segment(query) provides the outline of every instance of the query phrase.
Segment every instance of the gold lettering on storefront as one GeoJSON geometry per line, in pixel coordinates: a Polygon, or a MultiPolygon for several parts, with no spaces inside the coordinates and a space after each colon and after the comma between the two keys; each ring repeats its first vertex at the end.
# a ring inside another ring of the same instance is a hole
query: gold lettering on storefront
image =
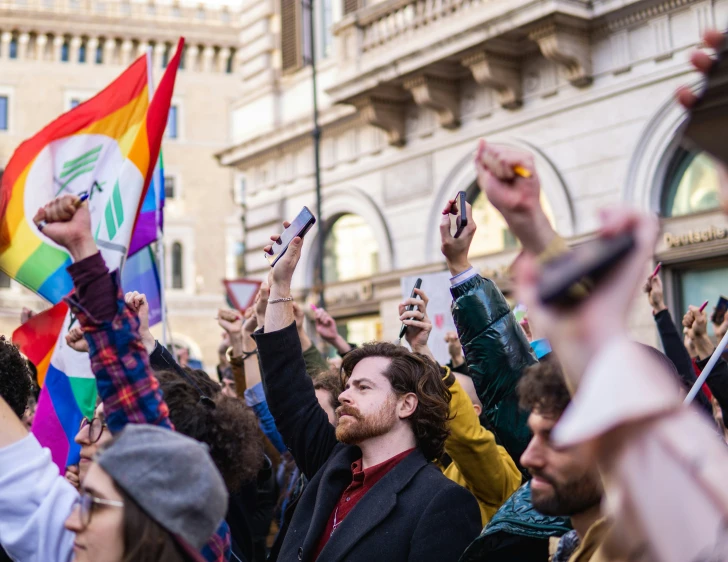
{"type": "Polygon", "coordinates": [[[722,227],[711,226],[703,230],[690,230],[685,233],[678,234],[664,233],[664,243],[670,248],[703,243],[715,240],[725,239],[728,235],[728,231],[722,227]]]}

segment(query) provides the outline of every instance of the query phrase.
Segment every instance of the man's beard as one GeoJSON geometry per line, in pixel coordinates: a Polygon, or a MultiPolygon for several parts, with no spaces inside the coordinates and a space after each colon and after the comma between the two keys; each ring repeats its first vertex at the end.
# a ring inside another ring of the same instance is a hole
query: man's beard
{"type": "Polygon", "coordinates": [[[545,515],[558,516],[572,516],[584,512],[600,503],[602,496],[602,488],[598,475],[587,474],[576,480],[572,480],[561,485],[557,484],[554,480],[541,473],[532,474],[551,484],[553,492],[549,493],[532,490],[532,504],[537,511],[545,515]]]}
{"type": "Polygon", "coordinates": [[[394,427],[397,419],[395,411],[395,401],[388,398],[379,411],[368,416],[363,416],[359,410],[351,406],[343,405],[338,408],[336,412],[339,420],[336,430],[336,436],[339,441],[346,444],[357,444],[363,441],[386,434],[394,427]],[[344,414],[348,415],[344,419],[340,418],[344,414]]]}

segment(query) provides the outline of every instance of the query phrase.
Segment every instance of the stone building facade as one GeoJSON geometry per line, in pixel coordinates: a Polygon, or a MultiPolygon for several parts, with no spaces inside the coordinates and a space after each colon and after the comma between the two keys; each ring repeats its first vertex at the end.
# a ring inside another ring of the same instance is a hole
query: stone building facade
{"type": "MultiPolygon", "coordinates": [[[[180,36],[185,36],[187,43],[178,77],[166,137],[163,144],[167,198],[165,213],[166,280],[169,323],[175,342],[191,348],[192,355],[214,366],[221,333],[215,320],[217,308],[224,305],[222,278],[238,278],[242,236],[237,177],[233,170],[220,167],[213,155],[230,144],[230,108],[240,94],[238,13],[227,9],[185,4],[107,0],[11,0],[0,4],[0,168],[5,166],[17,145],[68,109],[99,92],[151,45],[153,55],[155,80],[159,80],[180,36]]],[[[41,300],[5,277],[0,280],[0,333],[9,334],[18,326],[22,306],[37,310],[45,306],[41,300]]]]}
{"type": "MultiPolygon", "coordinates": [[[[349,334],[394,339],[398,326],[396,303],[401,299],[400,277],[445,269],[439,250],[438,216],[447,199],[464,189],[478,212],[474,263],[508,292],[510,286],[504,272],[519,251],[497,215],[478,194],[472,161],[478,138],[534,151],[546,202],[557,230],[574,243],[595,232],[599,207],[624,202],[661,214],[665,236],[655,256],[664,263],[663,273],[673,314],[708,297],[715,304],[721,289],[717,279],[727,273],[725,220],[717,209],[715,169],[707,158],[679,147],[679,130],[685,115],[673,100],[677,85],[698,82],[686,60],[706,27],[723,27],[728,21],[728,0],[347,0],[314,2],[322,147],[323,228],[307,237],[294,287],[313,300],[318,235],[326,236],[327,305],[349,334]]],[[[244,86],[232,110],[232,143],[218,154],[219,161],[245,176],[246,268],[254,276],[267,274],[261,249],[279,221],[293,218],[304,204],[315,210],[312,140],[312,88],[310,67],[304,64],[310,39],[304,20],[308,5],[286,0],[250,0],[243,4],[240,63],[244,86]]],[[[653,343],[657,336],[643,298],[635,307],[633,326],[639,338],[653,343]]]]}

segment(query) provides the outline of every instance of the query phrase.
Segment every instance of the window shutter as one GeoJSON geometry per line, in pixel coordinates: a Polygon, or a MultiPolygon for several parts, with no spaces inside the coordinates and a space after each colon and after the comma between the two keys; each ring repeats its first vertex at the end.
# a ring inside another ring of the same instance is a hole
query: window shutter
{"type": "Polygon", "coordinates": [[[281,37],[282,71],[287,72],[296,70],[301,67],[303,63],[302,56],[302,36],[301,0],[281,0],[281,37]]]}
{"type": "Polygon", "coordinates": [[[343,14],[349,14],[355,12],[359,9],[360,5],[360,0],[343,0],[343,14]]]}

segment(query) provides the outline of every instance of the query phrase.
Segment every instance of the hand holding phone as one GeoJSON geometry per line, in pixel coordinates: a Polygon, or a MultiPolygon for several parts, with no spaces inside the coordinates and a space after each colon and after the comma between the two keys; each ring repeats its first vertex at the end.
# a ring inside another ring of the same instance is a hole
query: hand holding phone
{"type": "Polygon", "coordinates": [[[633,233],[624,233],[617,236],[607,238],[601,237],[580,245],[567,253],[545,263],[539,285],[539,297],[544,304],[554,304],[566,307],[575,305],[584,300],[590,295],[592,290],[610,270],[631,252],[635,245],[633,233]]]}
{"type": "Polygon", "coordinates": [[[456,231],[453,237],[455,238],[459,238],[465,228],[468,224],[466,204],[466,191],[459,191],[451,208],[451,214],[457,215],[456,222],[456,231]]]}
{"type": "Polygon", "coordinates": [[[303,237],[310,229],[316,221],[316,219],[308,208],[304,206],[302,210],[294,220],[284,231],[276,242],[272,244],[270,253],[265,252],[264,255],[272,268],[278,261],[285,253],[291,241],[296,237],[303,237]]]}
{"type": "Polygon", "coordinates": [[[711,317],[711,322],[715,325],[721,325],[725,318],[726,312],[728,312],[728,299],[721,295],[711,317]]]}
{"type": "MultiPolygon", "coordinates": [[[[417,298],[416,290],[420,289],[422,284],[422,279],[418,278],[415,283],[410,298],[417,298]]],[[[408,326],[403,323],[399,335],[399,342],[403,338],[405,334],[408,326]]],[[[408,305],[406,308],[407,311],[410,311],[414,309],[414,305],[408,305]]]]}

